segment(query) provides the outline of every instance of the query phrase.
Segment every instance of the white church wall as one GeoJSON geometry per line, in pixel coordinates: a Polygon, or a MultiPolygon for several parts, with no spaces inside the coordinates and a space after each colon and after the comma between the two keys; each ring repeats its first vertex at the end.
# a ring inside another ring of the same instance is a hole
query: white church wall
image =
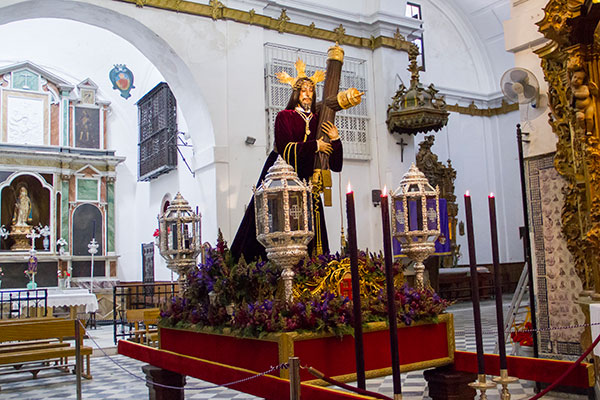
{"type": "Polygon", "coordinates": [[[524,157],[531,157],[556,151],[557,139],[548,122],[547,92],[548,88],[541,66],[541,59],[532,51],[548,42],[539,31],[536,22],[541,21],[544,16],[543,8],[547,4],[547,0],[530,0],[514,6],[511,10],[511,18],[505,22],[505,44],[507,51],[514,53],[516,66],[527,69],[535,75],[539,84],[541,97],[537,108],[522,104],[520,121],[524,132],[530,133],[529,138],[530,142],[524,146],[524,157]]]}
{"type": "MultiPolygon", "coordinates": [[[[444,164],[450,158],[457,173],[455,192],[459,208],[458,221],[465,221],[463,195],[468,189],[472,196],[477,259],[478,263],[491,263],[489,219],[487,197],[493,191],[496,196],[501,263],[523,261],[522,246],[518,233],[518,226],[522,224],[522,211],[515,130],[519,117],[518,112],[492,117],[473,116],[451,112],[447,126],[435,134],[435,144],[432,149],[444,164]]],[[[509,6],[506,2],[489,1],[485,4],[476,2],[482,9],[469,16],[470,20],[450,3],[425,0],[421,2],[424,28],[425,70],[421,75],[421,81],[425,86],[432,82],[445,95],[447,104],[467,106],[473,101],[478,108],[499,107],[501,96],[499,83],[502,71],[514,64],[512,54],[502,51],[497,46],[498,39],[494,33],[502,27],[500,19],[506,17],[509,6]],[[477,37],[482,21],[488,21],[490,28],[485,37],[477,37]]],[[[457,243],[461,245],[462,257],[458,264],[468,264],[466,236],[457,236],[457,243]]],[[[418,135],[415,139],[415,152],[424,135],[418,135]]]]}

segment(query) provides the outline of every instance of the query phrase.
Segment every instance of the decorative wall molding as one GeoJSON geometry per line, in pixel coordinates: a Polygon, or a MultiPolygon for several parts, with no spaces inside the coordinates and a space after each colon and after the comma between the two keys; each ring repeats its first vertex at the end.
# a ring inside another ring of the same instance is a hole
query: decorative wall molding
{"type": "Polygon", "coordinates": [[[519,103],[507,103],[503,98],[500,107],[478,108],[473,100],[469,106],[460,106],[457,104],[452,105],[448,104],[446,107],[447,111],[474,116],[483,116],[488,117],[495,116],[512,112],[519,110],[519,103]]]}
{"type": "Polygon", "coordinates": [[[291,22],[291,18],[287,15],[285,7],[281,9],[280,15],[276,18],[259,14],[253,9],[246,11],[226,7],[219,0],[210,0],[209,4],[201,4],[184,0],[114,0],[134,4],[138,7],[151,7],[186,14],[210,18],[214,20],[227,20],[262,27],[266,29],[275,30],[281,33],[287,33],[335,42],[344,45],[362,48],[368,48],[372,50],[383,47],[407,52],[413,44],[405,39],[398,27],[393,37],[381,35],[377,36],[364,37],[347,34],[342,24],[331,30],[316,27],[314,21],[309,25],[291,22]]]}

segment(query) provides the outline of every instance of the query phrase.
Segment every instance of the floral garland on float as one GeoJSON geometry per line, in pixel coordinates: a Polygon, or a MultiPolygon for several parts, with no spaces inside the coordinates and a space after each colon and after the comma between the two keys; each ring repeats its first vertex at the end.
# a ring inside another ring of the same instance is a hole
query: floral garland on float
{"type": "MultiPolygon", "coordinates": [[[[302,261],[297,265],[293,283],[294,301],[289,304],[283,300],[283,290],[280,280],[280,269],[270,261],[263,261],[248,263],[242,259],[236,264],[220,233],[216,247],[208,249],[204,263],[187,271],[184,297],[175,297],[162,308],[161,315],[161,326],[166,327],[229,333],[247,337],[261,337],[274,332],[300,332],[331,333],[340,336],[353,333],[353,315],[349,272],[349,260],[338,255],[323,255],[302,261]]],[[[439,297],[430,287],[414,288],[405,284],[400,262],[395,262],[394,269],[396,291],[395,298],[398,322],[406,327],[418,321],[437,323],[438,316],[452,303],[439,297]]],[[[361,252],[359,256],[359,267],[361,275],[361,310],[363,323],[387,321],[387,303],[385,293],[385,274],[382,256],[361,252]]]]}

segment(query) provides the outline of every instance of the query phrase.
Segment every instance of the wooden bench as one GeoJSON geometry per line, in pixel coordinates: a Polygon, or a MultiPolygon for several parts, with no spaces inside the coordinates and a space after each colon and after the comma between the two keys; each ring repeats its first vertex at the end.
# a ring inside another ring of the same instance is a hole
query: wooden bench
{"type": "Polygon", "coordinates": [[[35,379],[40,371],[44,369],[58,368],[67,371],[69,367],[82,362],[84,355],[86,359],[86,371],[82,371],[82,376],[88,379],[92,378],[90,371],[90,357],[92,353],[91,347],[81,345],[80,350],[82,359],[69,364],[68,357],[76,357],[76,347],[64,342],[74,339],[83,345],[84,328],[80,325],[79,337],[76,337],[75,328],[75,320],[50,319],[45,321],[29,322],[24,321],[20,323],[7,324],[0,326],[0,344],[5,344],[0,355],[0,367],[12,367],[0,371],[0,375],[17,372],[30,372],[35,379]]]}
{"type": "MultiPolygon", "coordinates": [[[[471,299],[470,267],[453,267],[451,268],[439,268],[439,295],[444,298],[458,301],[471,299]]],[[[494,292],[493,287],[493,278],[491,273],[487,267],[477,266],[478,283],[480,298],[482,299],[491,297],[494,292]]]]}
{"type": "Polygon", "coordinates": [[[156,326],[160,317],[160,308],[150,308],[148,309],[128,309],[126,312],[126,318],[128,322],[134,324],[133,330],[131,332],[135,342],[149,344],[157,342],[158,338],[158,328],[151,328],[151,326],[156,326]]]}

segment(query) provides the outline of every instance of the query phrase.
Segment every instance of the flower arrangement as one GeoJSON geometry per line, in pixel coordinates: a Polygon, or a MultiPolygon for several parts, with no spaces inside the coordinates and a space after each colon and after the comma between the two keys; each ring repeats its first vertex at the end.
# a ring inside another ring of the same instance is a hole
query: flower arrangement
{"type": "MultiPolygon", "coordinates": [[[[353,306],[350,298],[325,291],[315,295],[306,290],[291,304],[284,303],[280,281],[281,270],[270,262],[263,261],[247,263],[242,259],[236,264],[220,232],[216,247],[208,250],[204,263],[188,271],[186,278],[186,288],[183,298],[175,297],[162,308],[161,313],[163,326],[210,328],[217,330],[229,329],[246,336],[258,337],[273,332],[296,331],[329,332],[339,336],[353,333],[353,306]]],[[[409,325],[416,321],[434,321],[451,304],[437,295],[431,288],[417,289],[404,285],[396,293],[395,299],[399,322],[409,325]]],[[[316,257],[302,262],[296,267],[295,284],[323,276],[326,266],[333,261],[340,261],[341,257],[337,254],[316,257]]],[[[386,296],[382,289],[376,293],[372,292],[361,299],[363,322],[387,321],[386,296]]],[[[377,282],[385,277],[382,258],[361,253],[365,266],[361,276],[364,281],[377,282]]],[[[399,263],[393,266],[399,273],[401,267],[399,263]]]]}
{"type": "Polygon", "coordinates": [[[153,236],[154,238],[158,238],[160,234],[160,232],[158,228],[154,231],[153,236]]]}
{"type": "Polygon", "coordinates": [[[69,272],[65,270],[59,268],[57,272],[57,277],[59,280],[62,279],[66,279],[70,277],[71,276],[69,272]]]}

